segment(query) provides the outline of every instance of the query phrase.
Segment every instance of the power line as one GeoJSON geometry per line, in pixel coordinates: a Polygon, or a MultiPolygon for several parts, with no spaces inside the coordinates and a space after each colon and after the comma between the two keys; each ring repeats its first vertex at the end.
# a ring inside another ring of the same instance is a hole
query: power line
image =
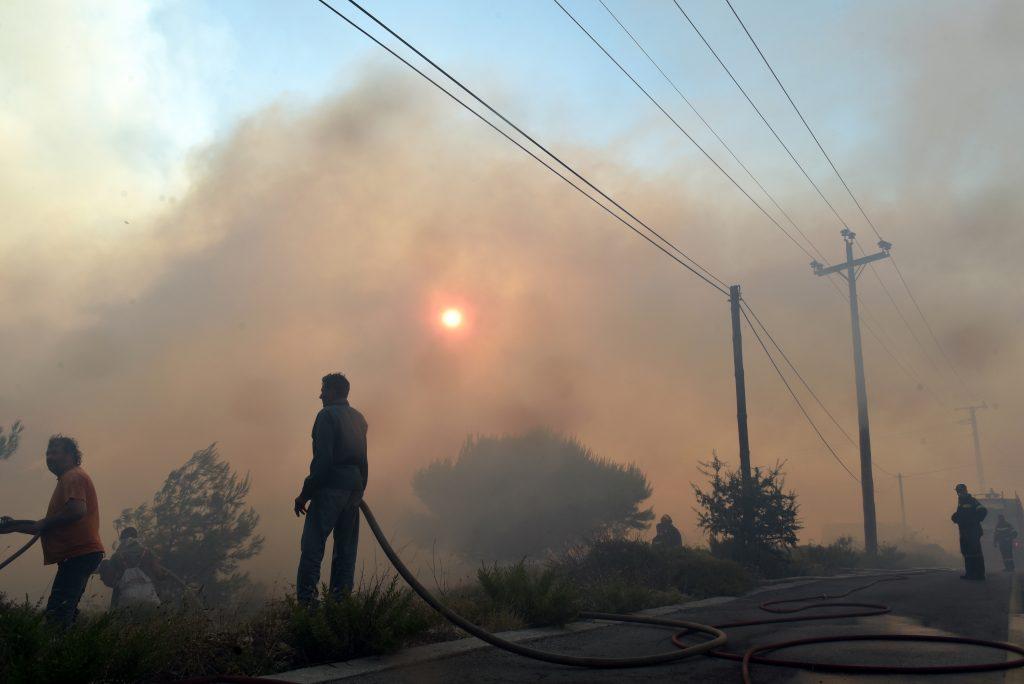
{"type": "MultiPolygon", "coordinates": [[[[846,222],[803,166],[762,112],[691,18],[681,6],[677,0],[673,0],[674,4],[705,45],[775,138],[830,210],[843,227],[847,226],[846,222]]],[[[893,352],[886,348],[887,352],[907,374],[913,376],[896,357],[893,352]]],[[[878,334],[872,331],[873,336],[885,347],[878,334]]],[[[918,386],[925,387],[924,383],[915,378],[915,382],[918,386]]],[[[822,253],[811,243],[816,252],[822,253]]],[[[828,264],[828,259],[822,259],[828,264]]]]}
{"type": "Polygon", "coordinates": [[[720,135],[670,77],[610,8],[604,0],[598,0],[607,12],[657,70],[671,87],[735,161],[789,223],[804,239],[823,261],[828,261],[797,224],[790,214],[783,209],[777,200],[765,187],[720,135]]]}
{"type": "MultiPolygon", "coordinates": [[[[747,301],[743,300],[742,304],[757,323],[792,371],[797,377],[811,396],[839,430],[850,444],[856,448],[857,444],[852,437],[824,404],[789,358],[751,307],[747,301]]],[[[895,477],[895,475],[887,470],[876,462],[872,462],[873,466],[884,474],[895,477]]]]}
{"type": "Polygon", "coordinates": [[[523,131],[456,79],[355,2],[348,1],[424,59],[535,145],[542,150],[559,164],[658,238],[694,266],[685,262],[603,204],[538,156],[440,84],[324,0],[317,0],[325,7],[447,95],[453,100],[604,210],[614,218],[712,287],[724,294],[729,294],[724,282],[681,250],[670,241],[638,218],[549,150],[523,131]]]}
{"type": "Polygon", "coordinates": [[[838,212],[790,149],[785,143],[730,70],[677,0],[673,0],[674,4],[703,42],[770,131],[820,197],[829,208],[841,225],[846,229],[847,223],[838,212]]]}
{"type": "MultiPolygon", "coordinates": [[[[673,0],[676,7],[697,34],[716,60],[743,95],[762,121],[798,168],[820,197],[825,203],[842,226],[846,228],[847,223],[838,212],[833,204],[828,199],[818,185],[810,176],[806,169],[791,150],[785,143],[775,129],[767,119],[753,100],[721,58],[717,52],[703,34],[687,13],[681,6],[677,0],[673,0]]],[[[810,131],[812,136],[819,145],[824,154],[824,150],[813,133],[808,127],[809,132],[810,131]]],[[[805,126],[807,125],[802,115],[797,110],[801,120],[804,120],[805,126]]],[[[925,386],[919,379],[915,382],[921,386],[925,386]]],[[[891,351],[887,350],[887,351],[895,360],[895,356],[891,351]]],[[[764,55],[760,52],[760,48],[758,47],[758,52],[762,55],[762,59],[764,59],[764,55]]],[[[845,180],[840,177],[840,179],[846,187],[845,180]]],[[[795,103],[790,99],[791,104],[796,108],[795,103]]],[[[902,363],[898,361],[896,363],[902,367],[902,363]]],[[[887,290],[886,286],[882,283],[883,288],[887,290]]],[[[937,338],[933,337],[938,345],[937,338]]],[[[814,250],[820,252],[815,246],[814,250]]],[[[875,334],[876,339],[879,339],[877,334],[875,334]]],[[[895,306],[895,300],[891,298],[895,306]]],[[[732,13],[736,14],[734,8],[732,13]]],[[[903,317],[901,310],[900,313],[901,317],[903,317]]],[[[829,162],[831,165],[831,160],[829,157],[829,162]]],[[[857,206],[860,207],[859,201],[857,206]]],[[[825,258],[826,263],[829,261],[825,258]]],[[[766,65],[768,61],[765,59],[766,65]]],[[[745,25],[743,30],[746,30],[745,25]]],[[[781,87],[781,82],[778,83],[781,87]]],[[[738,20],[740,18],[736,15],[738,20]]],[[[754,43],[756,48],[758,46],[754,43]]],[[[771,69],[770,65],[767,66],[771,69]]],[[[729,8],[732,8],[731,4],[729,8]]],[[[789,97],[787,92],[787,98],[789,97]]],[[[836,172],[838,176],[838,171],[836,171],[836,172]]],[[[856,203],[856,198],[854,198],[854,199],[856,203]]],[[[922,313],[922,319],[924,320],[922,313]]],[[[751,41],[753,42],[752,36],[751,41]]],[[[849,191],[848,185],[847,190],[849,191]]],[[[942,403],[940,399],[940,404],[942,403]]],[[[879,280],[881,282],[880,277],[879,280]]],[[[905,281],[904,284],[906,286],[905,281]]],[[[749,38],[749,31],[748,36],[749,38]]],[[[909,287],[908,292],[909,294],[909,287]]]]}
{"type": "Polygon", "coordinates": [[[975,464],[964,464],[955,466],[920,472],[905,474],[904,478],[928,475],[971,467],[975,464]]]}
{"type": "Polygon", "coordinates": [[[729,0],[724,0],[762,59],[793,108],[839,179],[874,232],[877,238],[881,240],[881,236],[859,202],[823,147],[776,73],[753,37],[729,0]]]}
{"type": "MultiPolygon", "coordinates": [[[[921,379],[909,365],[900,359],[885,341],[880,331],[880,326],[864,302],[863,298],[858,295],[859,305],[863,308],[861,322],[881,348],[893,361],[900,370],[908,377],[918,390],[925,390],[941,407],[945,408],[945,402],[925,383],[921,379]]],[[[828,278],[829,283],[840,298],[848,303],[849,299],[848,294],[842,292],[841,288],[830,278],[828,278]]]]}
{"type": "Polygon", "coordinates": [[[750,329],[768,358],[771,364],[803,415],[814,431],[836,461],[856,482],[860,481],[846,465],[823,435],[795,393],[759,334],[751,322],[744,308],[740,310],[750,329]]]}
{"type": "MultiPolygon", "coordinates": [[[[878,272],[874,263],[869,263],[869,267],[885,294],[909,332],[914,341],[921,350],[922,354],[934,370],[939,371],[937,367],[923,344],[920,340],[893,296],[878,272]]],[[[866,255],[865,250],[855,238],[855,243],[862,254],[866,255]]]]}
{"type": "MultiPolygon", "coordinates": [[[[603,0],[598,0],[608,13],[695,114],[772,202],[817,254],[828,264],[828,260],[773,197],[681,91],[667,74],[603,0]]],[[[845,225],[844,221],[811,178],[755,104],[686,13],[676,2],[678,8],[725,70],[804,175],[840,221],[845,225]]],[[[724,173],[724,169],[702,148],[695,141],[655,99],[561,3],[555,0],[557,5],[652,102],[679,129],[724,173]]],[[[866,322],[869,331],[876,340],[893,359],[901,370],[910,377],[918,389],[926,389],[940,405],[944,405],[941,399],[907,367],[903,364],[875,330],[866,322]]],[[[726,173],[727,177],[792,241],[807,255],[812,256],[788,232],[740,187],[733,178],[726,173]]],[[[901,317],[905,318],[883,282],[879,277],[879,282],[886,291],[901,317]]],[[[877,271],[873,271],[877,277],[877,271]]]]}
{"type": "MultiPolygon", "coordinates": [[[[858,209],[878,239],[883,240],[879,231],[819,140],[765,55],[729,0],[724,0],[730,9],[796,113],[858,209]]],[[[967,386],[936,336],[927,318],[924,314],[895,260],[889,257],[898,276],[914,306],[929,332],[930,336],[954,375],[964,388],[969,391],[967,386]]]]}
{"type": "Polygon", "coordinates": [[[913,294],[896,261],[892,259],[890,259],[895,270],[908,295],[940,353],[948,365],[951,371],[960,383],[964,390],[970,393],[970,389],[957,370],[955,365],[947,354],[943,346],[940,342],[928,320],[925,316],[916,298],[913,294]]]}
{"type": "Polygon", "coordinates": [[[856,447],[857,445],[855,441],[823,403],[796,368],[757,315],[750,306],[748,301],[744,300],[743,305],[758,324],[769,340],[785,361],[789,367],[801,382],[806,389],[851,445],[856,447]]]}
{"type": "MultiPolygon", "coordinates": [[[[823,261],[830,262],[761,183],[682,92],[657,62],[603,0],[598,0],[607,12],[707,128],[723,146],[823,261]]],[[[694,145],[754,203],[757,208],[809,257],[814,257],[800,244],[716,162],[643,86],[610,53],[558,0],[554,0],[559,7],[576,25],[630,80],[694,145]]],[[[925,387],[924,383],[898,359],[876,332],[868,326],[871,334],[919,389],[925,387]]],[[[806,172],[737,81],[732,79],[757,112],[807,178],[811,180],[806,172]]],[[[733,75],[719,58],[721,65],[731,77],[733,75]]],[[[831,284],[842,298],[842,293],[830,279],[831,284]]],[[[717,58],[717,54],[705,39],[707,46],[717,58]]],[[[691,21],[691,24],[703,40],[703,36],[691,21]]],[[[928,389],[942,406],[941,400],[928,389]]],[[[821,196],[820,189],[811,181],[821,196]]]]}
{"type": "Polygon", "coordinates": [[[809,252],[759,203],[699,144],[691,135],[632,75],[576,18],[559,0],[552,0],[573,22],[620,70],[669,120],[679,131],[683,133],[698,150],[736,187],[781,231],[808,256],[813,259],[814,255],[809,252]]]}

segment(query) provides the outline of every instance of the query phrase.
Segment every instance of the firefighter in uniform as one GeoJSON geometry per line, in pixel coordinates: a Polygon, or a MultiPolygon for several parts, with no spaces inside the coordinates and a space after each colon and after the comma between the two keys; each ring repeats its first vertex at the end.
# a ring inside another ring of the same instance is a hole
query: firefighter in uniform
{"type": "Polygon", "coordinates": [[[1000,514],[994,532],[994,545],[999,549],[1003,559],[1005,571],[1010,572],[1014,571],[1015,567],[1013,555],[1013,547],[1017,534],[1016,530],[1006,520],[1003,514],[1000,514]]]}
{"type": "Polygon", "coordinates": [[[958,484],[955,489],[958,497],[958,506],[956,511],[951,517],[952,521],[958,525],[959,529],[960,550],[964,557],[965,573],[960,579],[984,581],[985,577],[985,567],[981,544],[981,538],[983,534],[981,523],[987,514],[987,509],[978,502],[968,491],[966,485],[958,484]]]}

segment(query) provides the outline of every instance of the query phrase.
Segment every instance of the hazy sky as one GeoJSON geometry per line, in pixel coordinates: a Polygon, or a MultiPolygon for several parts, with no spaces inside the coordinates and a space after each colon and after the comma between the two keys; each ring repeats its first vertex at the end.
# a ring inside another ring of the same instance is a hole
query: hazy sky
{"type": "MultiPolygon", "coordinates": [[[[735,460],[735,414],[727,301],[574,192],[315,2],[15,2],[0,6],[0,194],[0,312],[0,426],[21,417],[27,426],[21,451],[0,467],[0,514],[41,516],[53,482],[41,463],[46,437],[59,431],[79,436],[100,495],[105,539],[119,510],[150,498],[169,470],[212,441],[240,470],[251,471],[267,549],[251,568],[263,579],[291,582],[299,529],[289,509],[308,461],[308,436],[323,372],[344,370],[371,425],[371,501],[400,538],[398,519],[415,505],[408,483],[415,468],[455,453],[467,434],[515,432],[542,424],[574,434],[603,457],[638,463],[652,480],[656,512],[670,512],[693,540],[690,482],[711,450],[735,460]],[[462,306],[468,324],[454,336],[436,325],[441,309],[462,306]]],[[[1021,236],[1023,11],[1016,2],[738,2],[734,4],[886,239],[967,388],[953,377],[887,262],[877,268],[924,348],[919,347],[870,271],[861,280],[868,314],[903,368],[865,331],[875,455],[888,472],[950,471],[909,478],[905,484],[910,525],[947,545],[952,484],[976,485],[969,437],[953,407],[985,399],[999,408],[980,413],[989,483],[1008,491],[1020,487],[1022,340],[1021,236]]],[[[795,247],[687,141],[552,3],[538,2],[367,2],[368,7],[730,284],[737,283],[805,377],[851,435],[856,423],[847,308],[795,247]]],[[[608,1],[613,9],[827,257],[840,256],[839,225],[669,0],[608,1]]],[[[825,525],[860,521],[858,486],[830,459],[748,333],[745,341],[754,464],[782,460],[802,503],[807,539],[820,539],[825,525]]],[[[723,2],[680,2],[869,250],[873,237],[723,2]]],[[[702,145],[766,207],[767,201],[594,0],[566,3],[702,145]]],[[[34,553],[3,574],[0,590],[40,594],[50,579],[34,553]]],[[[856,452],[799,387],[815,421],[856,473],[856,452]]],[[[894,479],[876,474],[881,523],[899,520],[894,479]]]]}

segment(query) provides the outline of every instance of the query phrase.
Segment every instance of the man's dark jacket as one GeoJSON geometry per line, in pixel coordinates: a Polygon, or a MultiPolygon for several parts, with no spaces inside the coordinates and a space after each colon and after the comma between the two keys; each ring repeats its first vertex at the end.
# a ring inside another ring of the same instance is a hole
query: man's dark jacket
{"type": "Polygon", "coordinates": [[[968,539],[980,539],[983,534],[982,523],[987,514],[987,509],[978,502],[976,498],[969,494],[965,494],[958,497],[958,509],[951,517],[952,521],[958,525],[960,533],[961,541],[968,539]]]}
{"type": "Polygon", "coordinates": [[[350,406],[346,399],[324,407],[317,415],[312,430],[312,442],[313,456],[310,466],[310,474],[304,481],[301,495],[308,499],[322,489],[360,491],[365,489],[368,478],[367,443],[367,422],[360,412],[350,406]]]}

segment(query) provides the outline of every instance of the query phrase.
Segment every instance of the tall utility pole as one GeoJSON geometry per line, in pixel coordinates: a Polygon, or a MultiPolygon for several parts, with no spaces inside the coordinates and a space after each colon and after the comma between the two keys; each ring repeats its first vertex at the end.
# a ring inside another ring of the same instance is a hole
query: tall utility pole
{"type": "Polygon", "coordinates": [[[846,262],[826,268],[815,260],[810,265],[817,276],[826,276],[837,272],[848,281],[858,413],[861,478],[864,524],[865,550],[868,555],[877,555],[877,530],[875,509],[868,411],[856,282],[861,270],[868,263],[888,257],[892,244],[879,240],[880,252],[857,259],[853,258],[853,245],[856,235],[846,227],[840,232],[845,242],[846,262]]]}
{"type": "Polygon", "coordinates": [[[978,410],[987,409],[988,405],[983,402],[983,404],[959,407],[955,410],[963,410],[969,412],[969,417],[966,422],[971,425],[973,438],[973,444],[975,455],[978,482],[980,489],[980,493],[984,494],[987,489],[984,473],[980,445],[980,438],[976,414],[978,410]]]}
{"type": "Polygon", "coordinates": [[[906,540],[907,534],[907,528],[905,504],[904,498],[903,481],[902,473],[898,473],[897,477],[898,481],[899,498],[901,518],[901,529],[902,539],[906,540]]]}
{"type": "Polygon", "coordinates": [[[747,416],[740,316],[740,285],[731,285],[730,292],[733,350],[739,443],[739,454],[743,499],[741,532],[743,553],[746,554],[748,546],[751,540],[752,522],[751,495],[751,473],[749,439],[747,423],[747,416]]]}

